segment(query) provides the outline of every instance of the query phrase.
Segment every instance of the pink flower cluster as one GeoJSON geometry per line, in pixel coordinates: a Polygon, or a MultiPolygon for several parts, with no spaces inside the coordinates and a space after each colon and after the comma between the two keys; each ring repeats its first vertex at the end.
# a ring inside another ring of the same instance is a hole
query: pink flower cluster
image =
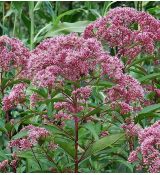
{"type": "Polygon", "coordinates": [[[132,108],[125,104],[132,104],[132,102],[138,101],[142,101],[143,97],[144,97],[144,93],[143,89],[138,81],[129,75],[125,74],[124,73],[122,77],[121,75],[121,79],[118,80],[116,85],[111,88],[107,90],[106,89],[107,95],[107,100],[110,100],[112,102],[116,101],[118,102],[120,101],[124,103],[119,103],[122,105],[120,105],[122,109],[122,113],[126,112],[123,110],[127,107],[129,111],[129,107],[130,109],[132,108]]]}
{"type": "Polygon", "coordinates": [[[100,63],[101,63],[102,71],[102,75],[108,75],[108,77],[113,79],[114,80],[119,80],[123,74],[123,70],[124,66],[120,59],[117,58],[119,57],[114,57],[107,55],[109,54],[103,53],[99,59],[100,63]]]}
{"type": "Polygon", "coordinates": [[[32,148],[36,143],[37,145],[37,141],[41,138],[47,137],[49,134],[49,133],[46,129],[38,127],[36,127],[32,125],[29,125],[25,127],[20,131],[28,131],[28,135],[24,138],[17,139],[13,140],[9,143],[9,147],[15,147],[21,150],[24,150],[32,148]]]}
{"type": "Polygon", "coordinates": [[[94,70],[96,65],[98,56],[99,56],[102,51],[102,48],[100,43],[95,39],[85,39],[82,37],[78,37],[78,35],[74,34],[69,34],[71,35],[64,36],[60,36],[53,38],[48,39],[39,44],[36,48],[31,54],[28,65],[28,69],[30,76],[30,77],[33,81],[34,84],[41,87],[49,87],[47,86],[53,87],[56,80],[64,78],[70,80],[74,81],[78,80],[83,76],[85,76],[89,74],[89,72],[94,70]]]}
{"type": "Polygon", "coordinates": [[[30,104],[33,108],[36,104],[36,103],[44,99],[37,94],[38,93],[33,93],[30,97],[30,104]]]}
{"type": "Polygon", "coordinates": [[[131,153],[128,159],[129,162],[134,162],[138,161],[142,169],[143,167],[147,168],[149,172],[153,173],[157,173],[160,172],[160,152],[159,148],[160,144],[160,120],[158,121],[149,127],[139,131],[138,133],[139,143],[140,145],[135,151],[131,152],[131,153]],[[141,154],[142,158],[139,157],[138,154],[141,154]]]}
{"type": "Polygon", "coordinates": [[[90,24],[86,29],[83,35],[84,35],[85,38],[90,38],[95,37],[102,41],[106,41],[109,45],[111,47],[118,47],[118,55],[119,55],[130,58],[131,59],[135,58],[139,53],[144,52],[151,54],[154,52],[154,44],[155,42],[160,40],[160,24],[159,20],[156,19],[147,13],[139,11],[134,10],[136,9],[126,7],[122,8],[120,6],[109,11],[107,15],[90,24]]]}
{"type": "Polygon", "coordinates": [[[160,89],[155,88],[154,91],[155,91],[157,96],[160,97],[160,89]]]}
{"type": "MultiPolygon", "coordinates": [[[[90,75],[93,72],[100,72],[100,76],[102,77],[107,75],[109,79],[111,79],[117,84],[109,90],[107,95],[111,102],[120,100],[129,103],[139,99],[143,98],[143,90],[139,83],[132,77],[128,75],[123,73],[124,64],[116,57],[111,57],[108,53],[104,52],[101,44],[97,40],[93,38],[85,39],[75,34],[71,34],[63,37],[63,35],[53,38],[48,39],[39,44],[33,51],[29,60],[28,64],[28,68],[29,74],[33,84],[37,86],[43,87],[47,87],[54,88],[59,81],[63,82],[66,80],[76,81],[81,79],[82,77],[90,75]]],[[[71,95],[76,95],[79,100],[86,100],[90,96],[91,90],[87,87],[83,87],[73,91],[71,95]]],[[[81,109],[76,108],[71,104],[73,103],[65,102],[60,104],[69,111],[74,113],[83,109],[81,105],[81,109]]],[[[57,103],[54,107],[56,108],[57,103]]]]}
{"type": "Polygon", "coordinates": [[[160,89],[157,88],[152,85],[143,85],[143,87],[146,92],[147,93],[151,92],[155,92],[158,97],[160,97],[160,89]]]}
{"type": "Polygon", "coordinates": [[[8,160],[3,160],[5,161],[0,162],[0,171],[3,171],[1,172],[5,171],[6,167],[7,169],[8,164],[8,160]]]}
{"type": "Polygon", "coordinates": [[[138,125],[137,125],[133,123],[135,122],[131,121],[127,123],[126,123],[121,126],[125,131],[128,136],[137,136],[140,131],[141,131],[141,127],[138,125]]]}
{"type": "Polygon", "coordinates": [[[109,133],[106,129],[106,131],[102,131],[100,134],[101,137],[105,137],[109,135],[109,133]]]}
{"type": "Polygon", "coordinates": [[[124,102],[112,102],[111,105],[112,109],[115,110],[118,108],[120,108],[120,112],[123,116],[123,114],[127,114],[133,111],[133,107],[128,104],[124,102]]]}
{"type": "Polygon", "coordinates": [[[54,108],[57,110],[64,110],[70,113],[77,113],[81,111],[82,109],[83,111],[83,107],[81,106],[77,106],[75,107],[73,103],[69,102],[58,102],[54,104],[54,108]]]}
{"type": "Polygon", "coordinates": [[[10,165],[15,171],[18,165],[18,161],[19,160],[15,159],[11,161],[10,165]]]}
{"type": "Polygon", "coordinates": [[[25,98],[25,92],[24,94],[25,88],[25,84],[21,83],[16,85],[12,88],[12,89],[8,96],[5,96],[2,101],[3,106],[3,110],[5,110],[6,111],[11,109],[18,104],[22,102],[23,102],[23,101],[25,98]]]}
{"type": "Polygon", "coordinates": [[[72,118],[70,115],[62,112],[58,112],[55,116],[55,119],[60,120],[58,119],[63,120],[68,120],[72,118]]]}
{"type": "Polygon", "coordinates": [[[71,94],[76,96],[76,98],[81,99],[85,99],[85,100],[89,98],[91,93],[91,88],[86,86],[87,87],[82,87],[77,89],[72,92],[73,93],[71,94]]]}
{"type": "Polygon", "coordinates": [[[83,102],[83,100],[87,100],[90,96],[91,92],[91,88],[87,86],[86,87],[82,87],[77,89],[73,91],[72,92],[73,100],[76,96],[77,105],[75,107],[75,105],[72,100],[71,102],[70,99],[66,99],[68,100],[64,102],[58,102],[54,104],[54,109],[58,110],[58,112],[59,113],[55,114],[54,118],[57,120],[63,121],[63,122],[67,120],[69,120],[73,118],[71,114],[73,113],[75,116],[75,113],[77,113],[83,110],[85,108],[79,104],[79,102],[83,102]]]}
{"type": "Polygon", "coordinates": [[[55,150],[59,147],[58,144],[53,143],[55,142],[50,142],[48,146],[49,150],[55,150]]]}
{"type": "Polygon", "coordinates": [[[30,53],[29,51],[23,44],[20,40],[14,38],[10,38],[6,36],[1,36],[0,39],[0,69],[1,67],[3,71],[7,71],[12,68],[15,67],[20,67],[24,69],[25,69],[26,65],[27,65],[27,61],[30,55],[30,53]]]}
{"type": "Polygon", "coordinates": [[[9,146],[11,148],[15,147],[20,150],[26,150],[32,148],[33,144],[32,146],[32,143],[30,142],[31,141],[26,138],[20,138],[22,139],[17,139],[10,141],[9,146]]]}

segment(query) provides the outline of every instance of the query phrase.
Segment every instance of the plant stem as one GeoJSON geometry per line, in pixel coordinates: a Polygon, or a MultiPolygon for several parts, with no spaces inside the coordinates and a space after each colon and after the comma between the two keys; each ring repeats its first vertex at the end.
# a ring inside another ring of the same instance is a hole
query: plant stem
{"type": "Polygon", "coordinates": [[[3,13],[2,23],[3,29],[2,28],[3,32],[3,36],[5,34],[4,27],[4,22],[5,10],[5,0],[2,5],[2,9],[3,13]]]}
{"type": "Polygon", "coordinates": [[[78,173],[78,162],[79,164],[78,157],[78,119],[76,116],[74,120],[75,122],[75,173],[78,173]]]}
{"type": "Polygon", "coordinates": [[[3,71],[1,67],[0,70],[0,84],[2,99],[4,96],[4,90],[2,86],[3,78],[3,71]]]}
{"type": "Polygon", "coordinates": [[[13,37],[15,37],[16,28],[17,18],[17,13],[15,13],[14,23],[13,32],[13,37]]]}
{"type": "Polygon", "coordinates": [[[31,25],[30,32],[30,49],[32,50],[33,49],[34,37],[34,1],[29,2],[30,4],[29,6],[30,12],[31,25]]]}
{"type": "Polygon", "coordinates": [[[31,149],[31,150],[35,159],[37,162],[42,172],[42,168],[39,161],[36,156],[32,148],[31,149]]]}

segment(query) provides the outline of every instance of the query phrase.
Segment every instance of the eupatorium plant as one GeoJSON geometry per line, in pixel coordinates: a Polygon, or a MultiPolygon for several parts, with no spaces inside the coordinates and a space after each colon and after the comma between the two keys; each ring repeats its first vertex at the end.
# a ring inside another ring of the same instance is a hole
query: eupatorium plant
{"type": "Polygon", "coordinates": [[[117,54],[121,57],[126,57],[127,59],[127,64],[128,64],[139,54],[143,52],[146,53],[151,54],[154,52],[155,46],[156,41],[159,41],[160,37],[160,25],[159,20],[156,19],[152,16],[144,12],[136,11],[135,9],[126,7],[122,8],[119,7],[114,9],[110,10],[107,16],[103,17],[92,23],[87,27],[84,33],[84,37],[87,38],[95,37],[104,42],[111,47],[116,48],[117,48],[117,54]]]}
{"type": "Polygon", "coordinates": [[[139,163],[137,167],[138,169],[147,168],[148,171],[152,173],[156,173],[160,172],[160,153],[159,149],[160,139],[160,121],[157,121],[157,122],[150,126],[150,127],[143,129],[141,129],[138,133],[138,138],[140,146],[135,149],[137,150],[132,151],[128,159],[129,162],[139,162],[139,163]]]}
{"type": "Polygon", "coordinates": [[[153,53],[155,48],[155,44],[160,38],[159,21],[148,14],[143,12],[139,12],[130,8],[115,8],[105,16],[90,24],[81,36],[75,33],[58,36],[44,40],[30,52],[19,40],[3,36],[0,39],[0,44],[1,90],[3,114],[5,121],[3,131],[8,140],[4,146],[11,156],[6,158],[0,164],[0,170],[3,172],[12,171],[17,172],[25,163],[26,167],[23,171],[28,172],[28,158],[33,157],[38,167],[36,170],[55,172],[83,172],[83,165],[87,168],[93,155],[99,161],[98,153],[109,147],[120,145],[125,142],[130,153],[129,160],[131,162],[138,160],[138,152],[142,153],[142,163],[141,167],[147,166],[149,172],[159,172],[159,152],[159,137],[158,133],[159,122],[155,123],[149,128],[143,129],[143,123],[135,124],[138,121],[137,116],[144,105],[145,99],[145,92],[139,81],[130,74],[126,67],[128,65],[141,53],[153,53]],[[41,156],[48,162],[44,168],[42,163],[37,156],[41,156]],[[134,151],[136,141],[138,135],[140,147],[134,151]],[[5,78],[9,75],[7,71],[11,71],[14,82],[11,78],[5,78]],[[151,167],[154,159],[157,162],[151,167]],[[114,53],[111,52],[114,47],[114,53]]]}

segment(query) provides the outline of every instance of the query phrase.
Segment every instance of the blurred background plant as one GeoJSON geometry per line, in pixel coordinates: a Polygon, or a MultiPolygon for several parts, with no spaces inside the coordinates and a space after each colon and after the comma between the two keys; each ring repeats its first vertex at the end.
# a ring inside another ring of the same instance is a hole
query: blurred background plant
{"type": "Polygon", "coordinates": [[[5,34],[12,37],[16,37],[20,39],[31,48],[32,48],[43,39],[47,37],[51,37],[60,34],[66,34],[72,32],[76,32],[80,33],[83,32],[85,27],[90,23],[100,17],[106,15],[109,9],[122,6],[123,7],[132,7],[138,10],[142,10],[147,11],[153,15],[158,18],[160,17],[160,12],[159,10],[160,2],[156,1],[149,1],[145,2],[139,1],[133,2],[135,1],[109,1],[103,2],[99,1],[95,2],[91,2],[83,1],[85,2],[71,1],[66,2],[60,1],[53,1],[29,2],[21,1],[17,2],[13,1],[5,1],[0,3],[0,19],[1,17],[0,26],[0,35],[5,34]]]}

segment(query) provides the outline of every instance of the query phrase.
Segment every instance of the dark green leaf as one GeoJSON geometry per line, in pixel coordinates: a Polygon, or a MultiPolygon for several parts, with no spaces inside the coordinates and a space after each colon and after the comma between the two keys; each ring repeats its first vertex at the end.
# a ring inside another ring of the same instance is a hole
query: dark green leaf
{"type": "Polygon", "coordinates": [[[123,139],[124,141],[124,133],[121,133],[117,134],[112,134],[100,139],[92,144],[90,145],[89,150],[88,148],[83,157],[83,159],[84,159],[92,155],[93,154],[95,154],[104,149],[108,147],[110,147],[115,144],[118,140],[123,139]]]}
{"type": "Polygon", "coordinates": [[[27,136],[28,132],[29,131],[20,131],[20,132],[13,136],[12,139],[12,140],[15,139],[23,138],[23,137],[27,136]]]}
{"type": "Polygon", "coordinates": [[[152,79],[156,78],[160,76],[160,73],[152,73],[154,74],[147,75],[138,79],[141,83],[152,79]]]}

